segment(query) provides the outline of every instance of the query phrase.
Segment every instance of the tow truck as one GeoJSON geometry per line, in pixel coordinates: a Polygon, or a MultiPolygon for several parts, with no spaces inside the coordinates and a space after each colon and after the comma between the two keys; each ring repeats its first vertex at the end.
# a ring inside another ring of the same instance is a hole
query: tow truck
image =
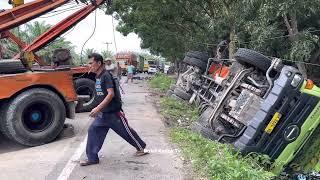
{"type": "Polygon", "coordinates": [[[101,0],[92,0],[82,8],[66,18],[35,39],[30,45],[26,44],[12,33],[9,30],[47,13],[71,1],[72,0],[37,0],[24,4],[24,0],[10,0],[14,8],[0,12],[0,38],[7,38],[11,40],[21,47],[21,53],[17,54],[13,59],[7,60],[0,60],[0,129],[3,134],[10,139],[26,146],[36,146],[50,142],[55,139],[62,130],[66,117],[74,120],[76,102],[80,100],[82,96],[77,96],[74,81],[77,77],[81,76],[80,80],[84,78],[90,78],[90,74],[86,74],[88,71],[88,67],[73,67],[69,65],[60,65],[70,60],[70,51],[63,49],[57,49],[54,53],[53,58],[55,66],[47,65],[41,58],[36,55],[37,51],[73,27],[101,5],[105,3],[110,4],[111,1],[101,0]],[[35,66],[35,61],[40,66],[35,66]]]}

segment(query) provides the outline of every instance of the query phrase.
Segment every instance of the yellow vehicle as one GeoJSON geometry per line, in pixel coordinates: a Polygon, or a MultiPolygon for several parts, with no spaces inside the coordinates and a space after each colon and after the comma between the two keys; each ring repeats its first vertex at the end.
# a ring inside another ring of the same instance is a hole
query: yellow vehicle
{"type": "Polygon", "coordinates": [[[16,7],[24,4],[24,0],[9,0],[8,3],[12,5],[14,7],[16,7]]]}
{"type": "Polygon", "coordinates": [[[146,61],[144,61],[143,72],[148,72],[149,66],[148,62],[146,61]]]}

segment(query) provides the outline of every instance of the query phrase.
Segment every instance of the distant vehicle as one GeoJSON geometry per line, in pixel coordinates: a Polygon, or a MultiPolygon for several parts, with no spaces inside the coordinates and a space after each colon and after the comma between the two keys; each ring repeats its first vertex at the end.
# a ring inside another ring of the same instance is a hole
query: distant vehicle
{"type": "Polygon", "coordinates": [[[168,74],[168,72],[171,66],[169,65],[164,65],[164,73],[167,74],[168,74]]]}
{"type": "Polygon", "coordinates": [[[129,63],[133,63],[131,64],[133,65],[135,70],[139,69],[138,68],[138,64],[137,57],[134,53],[128,52],[123,52],[125,53],[120,53],[116,54],[116,63],[119,62],[122,72],[123,75],[126,75],[127,73],[127,67],[129,63]]]}
{"type": "Polygon", "coordinates": [[[148,72],[148,74],[153,74],[158,72],[157,66],[155,65],[149,65],[148,72]]]}
{"type": "Polygon", "coordinates": [[[149,65],[148,62],[143,56],[139,55],[138,58],[138,65],[137,72],[143,73],[148,72],[149,65]]]}

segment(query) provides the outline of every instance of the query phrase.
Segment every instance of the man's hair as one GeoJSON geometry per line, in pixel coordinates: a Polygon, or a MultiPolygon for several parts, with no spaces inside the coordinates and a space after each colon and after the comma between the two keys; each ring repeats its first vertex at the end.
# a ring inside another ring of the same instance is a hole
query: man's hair
{"type": "Polygon", "coordinates": [[[88,56],[89,59],[93,58],[93,60],[97,62],[101,62],[102,65],[103,63],[103,58],[100,54],[96,53],[93,53],[89,55],[88,56]]]}

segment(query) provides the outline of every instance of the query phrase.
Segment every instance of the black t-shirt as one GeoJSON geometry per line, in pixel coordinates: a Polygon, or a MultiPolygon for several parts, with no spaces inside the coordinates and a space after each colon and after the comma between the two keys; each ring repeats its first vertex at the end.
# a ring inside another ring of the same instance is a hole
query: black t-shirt
{"type": "Polygon", "coordinates": [[[107,113],[115,112],[119,112],[121,109],[122,104],[121,101],[119,94],[120,93],[118,87],[116,87],[115,83],[112,76],[108,71],[104,70],[100,75],[96,77],[96,95],[99,102],[100,103],[102,102],[107,95],[108,94],[107,89],[111,88],[115,89],[114,90],[115,95],[111,101],[107,106],[103,108],[102,112],[107,113]]]}

